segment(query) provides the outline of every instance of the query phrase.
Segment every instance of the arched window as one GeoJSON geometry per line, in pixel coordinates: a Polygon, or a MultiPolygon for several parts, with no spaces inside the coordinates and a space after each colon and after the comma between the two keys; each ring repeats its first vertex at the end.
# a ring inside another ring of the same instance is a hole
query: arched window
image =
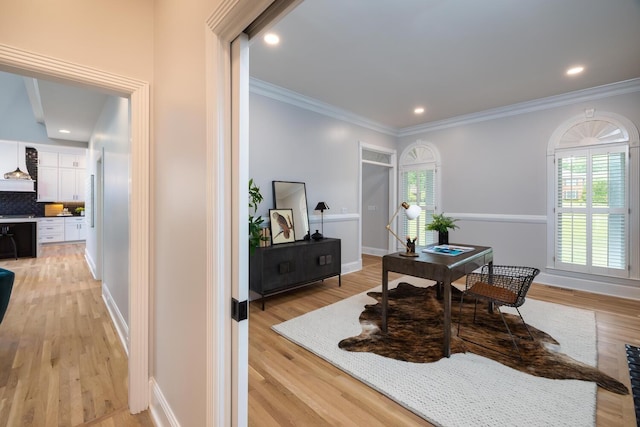
{"type": "Polygon", "coordinates": [[[595,118],[592,113],[587,116],[576,117],[566,122],[556,130],[550,141],[548,155],[553,158],[553,185],[550,189],[550,201],[552,197],[553,251],[552,262],[555,269],[626,278],[630,276],[631,264],[630,253],[632,246],[629,238],[632,227],[630,208],[632,201],[630,191],[630,131],[637,133],[634,126],[624,118],[610,114],[600,114],[595,118]]]}
{"type": "Polygon", "coordinates": [[[421,207],[422,213],[416,220],[408,221],[404,215],[399,215],[399,236],[418,237],[417,244],[421,246],[427,245],[437,241],[436,233],[425,230],[425,226],[431,219],[431,215],[436,212],[439,199],[439,193],[438,170],[440,166],[440,160],[438,151],[433,145],[422,141],[418,141],[405,149],[401,154],[399,168],[399,196],[400,202],[404,201],[421,207]]]}

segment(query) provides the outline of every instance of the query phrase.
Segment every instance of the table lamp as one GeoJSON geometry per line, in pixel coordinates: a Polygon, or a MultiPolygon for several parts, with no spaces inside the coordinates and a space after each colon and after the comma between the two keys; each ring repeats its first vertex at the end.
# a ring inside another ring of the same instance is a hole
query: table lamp
{"type": "Polygon", "coordinates": [[[419,256],[415,251],[415,239],[414,241],[411,247],[410,247],[404,242],[398,236],[391,228],[392,223],[401,209],[404,209],[404,212],[408,220],[413,220],[417,218],[420,214],[422,210],[419,206],[415,205],[410,205],[406,202],[402,202],[400,206],[396,210],[386,227],[387,230],[406,248],[406,252],[400,252],[399,255],[404,256],[411,257],[415,257],[419,256]]]}
{"type": "Polygon", "coordinates": [[[329,206],[324,202],[318,202],[317,206],[316,204],[315,210],[317,210],[321,211],[321,226],[322,234],[321,232],[319,236],[317,236],[318,232],[314,233],[316,241],[323,238],[324,231],[323,228],[323,211],[329,209],[329,206]]]}

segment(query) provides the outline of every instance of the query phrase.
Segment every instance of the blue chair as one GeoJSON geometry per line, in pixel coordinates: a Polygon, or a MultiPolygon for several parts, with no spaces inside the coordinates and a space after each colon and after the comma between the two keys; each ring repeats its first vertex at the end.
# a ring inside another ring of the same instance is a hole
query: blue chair
{"type": "Polygon", "coordinates": [[[15,278],[15,274],[11,271],[0,268],[0,323],[1,323],[7,310],[15,278]]]}

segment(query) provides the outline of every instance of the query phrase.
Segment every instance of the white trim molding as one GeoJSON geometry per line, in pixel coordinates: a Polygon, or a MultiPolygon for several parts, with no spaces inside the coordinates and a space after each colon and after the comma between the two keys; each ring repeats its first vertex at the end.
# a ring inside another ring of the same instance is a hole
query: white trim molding
{"type": "Polygon", "coordinates": [[[520,103],[460,116],[400,129],[397,136],[402,137],[475,123],[519,115],[584,102],[620,95],[632,93],[640,91],[640,77],[620,82],[608,84],[596,87],[520,103]]]}
{"type": "Polygon", "coordinates": [[[519,223],[542,224],[547,224],[547,219],[546,215],[524,215],[504,214],[482,213],[448,213],[446,214],[459,220],[472,221],[498,222],[519,223]]]}
{"type": "Polygon", "coordinates": [[[138,413],[148,408],[149,394],[149,329],[150,237],[150,229],[152,222],[150,211],[150,104],[149,83],[20,49],[0,43],[0,69],[32,77],[55,78],[61,80],[101,89],[109,93],[130,98],[131,130],[131,170],[129,224],[130,233],[129,282],[130,341],[129,358],[129,409],[132,414],[138,413]]]}
{"type": "MultiPolygon", "coordinates": [[[[207,113],[206,136],[206,243],[207,250],[206,281],[206,416],[203,425],[212,426],[245,425],[248,416],[247,393],[247,384],[239,384],[234,373],[240,363],[247,364],[236,355],[236,347],[249,344],[246,336],[238,334],[238,329],[231,317],[231,303],[233,292],[233,278],[237,276],[240,267],[234,267],[232,256],[224,243],[230,240],[228,226],[242,216],[232,202],[240,197],[237,164],[237,160],[231,159],[233,149],[232,136],[232,101],[239,107],[246,108],[232,91],[232,57],[231,42],[272,4],[274,0],[221,0],[205,23],[206,109],[207,113]]],[[[248,288],[248,282],[240,285],[248,288]]]]}
{"type": "MultiPolygon", "coordinates": [[[[324,222],[330,223],[331,222],[348,222],[357,221],[360,219],[360,215],[356,213],[352,213],[350,214],[334,214],[324,215],[324,222]]],[[[310,224],[314,224],[321,223],[322,218],[321,215],[313,214],[309,216],[309,220],[310,224]]]]}
{"type": "Polygon", "coordinates": [[[263,81],[255,78],[250,78],[250,92],[256,94],[260,95],[310,111],[340,120],[385,134],[397,137],[399,132],[394,128],[379,123],[348,111],[317,100],[287,89],[263,81]]]}
{"type": "Polygon", "coordinates": [[[480,122],[523,114],[584,102],[640,91],[640,78],[632,79],[567,93],[492,109],[409,127],[397,129],[371,120],[367,118],[281,87],[263,81],[252,77],[250,81],[250,92],[257,94],[327,116],[341,120],[379,132],[397,137],[402,137],[480,122]]]}
{"type": "Polygon", "coordinates": [[[612,283],[607,281],[608,278],[603,276],[599,277],[595,276],[588,278],[576,277],[576,273],[563,272],[547,267],[545,272],[541,272],[533,281],[537,283],[552,286],[560,288],[578,290],[598,294],[612,296],[629,299],[640,300],[640,287],[638,281],[626,280],[625,283],[612,283]],[[597,278],[601,280],[593,280],[597,278]]]}
{"type": "Polygon", "coordinates": [[[102,298],[106,306],[121,342],[128,357],[129,354],[130,345],[129,328],[121,312],[115,302],[106,283],[102,282],[102,298]]]}
{"type": "Polygon", "coordinates": [[[173,412],[157,382],[155,380],[152,376],[149,381],[149,391],[151,398],[149,409],[150,414],[153,422],[156,427],[180,427],[180,424],[177,418],[173,412]]]}
{"type": "Polygon", "coordinates": [[[341,275],[343,275],[362,270],[362,261],[361,259],[359,260],[354,262],[343,264],[341,266],[341,275]]]}

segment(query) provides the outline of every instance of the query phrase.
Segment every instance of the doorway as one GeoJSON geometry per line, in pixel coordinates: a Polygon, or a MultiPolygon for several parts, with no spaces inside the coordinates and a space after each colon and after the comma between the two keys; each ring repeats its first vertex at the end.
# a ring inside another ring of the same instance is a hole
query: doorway
{"type": "Polygon", "coordinates": [[[396,186],[396,150],[372,145],[360,142],[360,231],[361,253],[371,255],[382,256],[393,251],[394,241],[390,233],[383,234],[380,231],[385,229],[395,210],[397,193],[396,186]]]}
{"type": "Polygon", "coordinates": [[[147,408],[149,399],[148,382],[149,377],[148,369],[149,258],[150,236],[148,226],[150,222],[149,205],[149,128],[150,124],[149,109],[149,87],[148,83],[109,73],[26,51],[13,47],[3,46],[0,50],[0,70],[37,78],[52,79],[93,89],[97,89],[130,99],[131,125],[131,202],[129,220],[129,227],[131,231],[129,263],[131,267],[129,285],[130,322],[129,373],[129,408],[131,413],[137,413],[147,408]]]}

